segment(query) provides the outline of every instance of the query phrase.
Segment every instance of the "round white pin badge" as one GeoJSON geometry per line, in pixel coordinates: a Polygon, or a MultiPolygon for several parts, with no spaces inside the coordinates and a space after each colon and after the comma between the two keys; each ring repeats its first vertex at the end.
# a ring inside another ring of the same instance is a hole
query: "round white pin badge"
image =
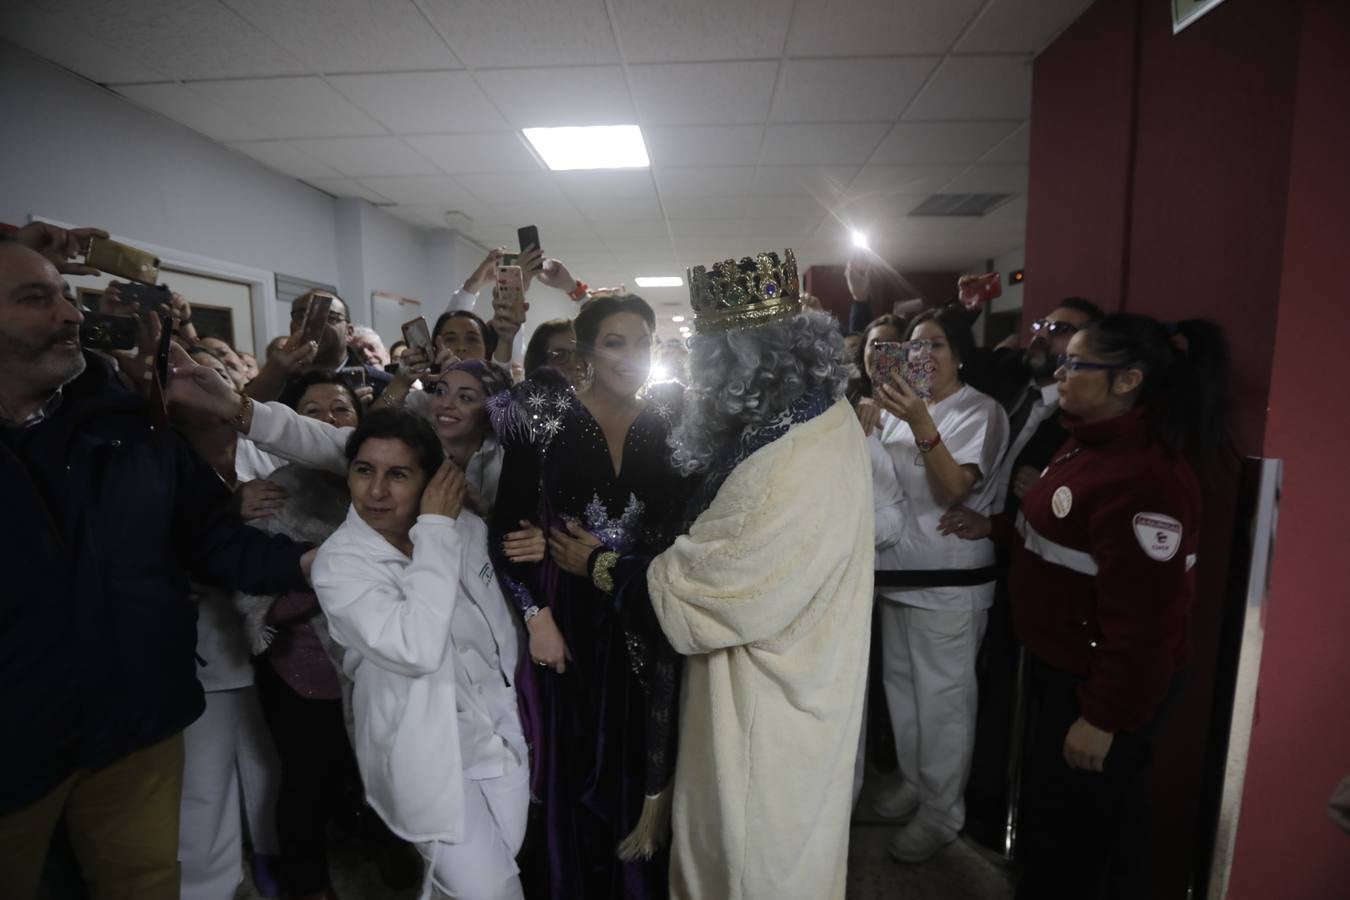
{"type": "Polygon", "coordinates": [[[1069,486],[1061,486],[1053,493],[1051,503],[1052,511],[1056,517],[1062,519],[1068,516],[1072,508],[1073,502],[1073,496],[1069,486]]]}

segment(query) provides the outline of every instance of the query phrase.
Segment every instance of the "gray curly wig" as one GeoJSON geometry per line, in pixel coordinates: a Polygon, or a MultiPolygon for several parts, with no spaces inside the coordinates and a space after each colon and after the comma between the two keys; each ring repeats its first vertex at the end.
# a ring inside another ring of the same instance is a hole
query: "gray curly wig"
{"type": "Polygon", "coordinates": [[[719,451],[742,434],[746,427],[768,422],[779,415],[810,390],[823,389],[830,402],[839,399],[856,370],[849,359],[835,318],[808,308],[792,318],[754,327],[696,336],[691,340],[689,363],[691,382],[685,394],[682,420],[669,437],[675,468],[685,474],[707,471],[719,451]]]}

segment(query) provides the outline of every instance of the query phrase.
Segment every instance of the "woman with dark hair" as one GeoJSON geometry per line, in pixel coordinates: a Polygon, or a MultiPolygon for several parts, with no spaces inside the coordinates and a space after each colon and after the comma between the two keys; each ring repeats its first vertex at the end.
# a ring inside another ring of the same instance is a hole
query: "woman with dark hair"
{"type": "Polygon", "coordinates": [[[928,366],[931,383],[914,387],[900,373],[876,387],[872,398],[883,410],[878,441],[872,444],[874,470],[892,476],[902,496],[897,542],[877,555],[884,692],[893,727],[901,778],[874,802],[877,813],[907,822],[891,842],[891,854],[905,862],[921,862],[955,839],[964,824],[964,791],[972,757],[977,697],[975,661],[996,584],[993,541],[972,544],[938,532],[938,521],[951,507],[962,504],[988,513],[998,489],[993,475],[1007,442],[1008,420],[998,402],[968,384],[965,376],[976,353],[967,318],[959,307],[946,307],[916,315],[905,335],[910,360],[928,366]]]}
{"type": "Polygon", "coordinates": [[[549,367],[559,370],[574,388],[580,388],[585,375],[585,366],[578,349],[572,321],[568,319],[555,319],[538,324],[527,346],[524,359],[524,370],[527,378],[533,376],[540,368],[549,367]]]}
{"type": "Polygon", "coordinates": [[[498,336],[495,330],[470,310],[451,310],[439,316],[432,331],[434,347],[438,355],[448,351],[459,361],[478,360],[487,361],[492,359],[498,345],[498,336]]]}
{"type": "Polygon", "coordinates": [[[851,379],[845,397],[855,409],[866,435],[871,435],[879,423],[881,410],[872,400],[876,356],[874,350],[876,343],[901,341],[908,328],[906,321],[889,313],[879,317],[870,322],[860,336],[861,340],[854,359],[857,375],[851,379]]]}
{"type": "Polygon", "coordinates": [[[622,295],[590,299],[573,322],[579,351],[593,375],[577,394],[549,369],[492,401],[493,420],[507,447],[494,518],[494,547],[522,520],[540,521],[553,532],[550,556],[538,565],[503,561],[504,580],[527,626],[533,672],[521,672],[522,681],[537,680],[539,719],[533,725],[535,795],[540,801],[552,898],[610,897],[643,898],[666,896],[664,857],[644,858],[641,850],[622,862],[616,848],[636,829],[649,796],[659,797],[669,778],[674,708],[663,706],[664,728],[649,734],[650,695],[672,699],[676,669],[659,630],[646,614],[603,591],[588,575],[588,561],[595,553],[652,554],[662,548],[668,516],[681,505],[682,482],[672,469],[666,444],[673,408],[639,398],[651,367],[655,314],[641,297],[622,295]]]}
{"type": "Polygon", "coordinates": [[[313,583],[334,640],[343,647],[343,671],[353,682],[355,750],[369,802],[392,831],[415,845],[427,864],[422,896],[499,900],[523,897],[515,860],[524,834],[529,798],[527,753],[512,682],[519,651],[519,635],[487,559],[487,525],[466,507],[467,486],[463,471],[445,455],[439,438],[424,418],[402,410],[373,411],[349,436],[345,450],[351,506],[344,523],[321,547],[314,564],[313,583]]]}
{"type": "Polygon", "coordinates": [[[1153,741],[1175,696],[1188,654],[1188,636],[1202,508],[1198,471],[1211,462],[1224,442],[1229,358],[1223,332],[1210,321],[1187,320],[1170,327],[1142,315],[1112,313],[1073,335],[1058,368],[1059,402],[1071,435],[1038,481],[1024,495],[1015,526],[1002,515],[991,520],[968,509],[955,509],[942,520],[943,532],[981,541],[994,530],[1013,546],[1009,584],[1015,630],[1027,650],[1030,712],[1018,836],[1024,871],[1017,893],[1020,898],[1094,897],[1104,881],[1110,897],[1140,896],[1128,878],[1138,859],[1136,843],[1148,828],[1140,809],[1153,741]]]}

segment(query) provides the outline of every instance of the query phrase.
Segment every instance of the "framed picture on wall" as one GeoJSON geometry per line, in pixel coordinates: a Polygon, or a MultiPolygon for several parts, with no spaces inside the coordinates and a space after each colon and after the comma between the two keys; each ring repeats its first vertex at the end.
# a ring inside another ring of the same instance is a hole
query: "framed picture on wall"
{"type": "Polygon", "coordinates": [[[192,322],[199,338],[211,337],[218,338],[233,347],[235,346],[235,335],[233,310],[226,307],[192,303],[192,322]]]}

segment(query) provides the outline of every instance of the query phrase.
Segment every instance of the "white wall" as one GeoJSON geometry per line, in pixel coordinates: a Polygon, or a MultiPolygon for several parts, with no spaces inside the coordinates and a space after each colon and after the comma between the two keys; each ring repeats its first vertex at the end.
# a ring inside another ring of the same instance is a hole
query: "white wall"
{"type": "Polygon", "coordinates": [[[329,196],[273,171],[182,126],[140,108],[103,89],[7,43],[0,43],[0,121],[4,122],[4,162],[0,172],[0,219],[21,225],[32,215],[103,227],[127,237],[210,257],[332,283],[337,279],[333,200],[329,196]]]}
{"type": "MultiPolygon", "coordinates": [[[[106,228],[123,239],[338,286],[357,322],[371,321],[371,292],[380,291],[421,299],[432,319],[445,309],[452,292],[483,256],[481,251],[450,230],[426,230],[407,224],[358,199],[337,200],[153,113],[6,42],[0,41],[0,121],[4,121],[4,160],[0,167],[0,220],[23,225],[33,216],[106,228]]],[[[286,317],[280,313],[267,322],[268,336],[275,336],[286,317]]]]}

